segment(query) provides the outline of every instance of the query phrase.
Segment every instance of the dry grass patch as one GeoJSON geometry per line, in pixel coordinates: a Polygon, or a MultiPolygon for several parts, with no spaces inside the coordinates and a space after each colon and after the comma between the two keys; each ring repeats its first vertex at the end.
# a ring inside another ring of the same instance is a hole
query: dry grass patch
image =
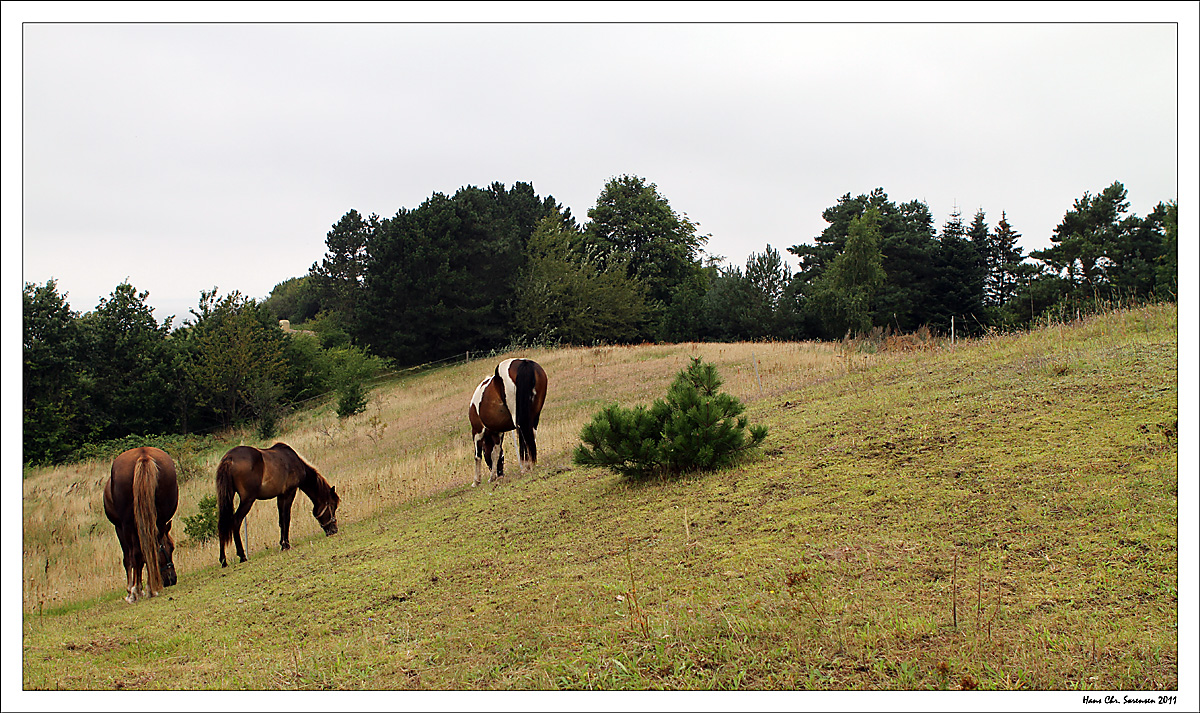
{"type": "MultiPolygon", "coordinates": [[[[504,355],[403,377],[374,389],[366,412],[347,419],[338,418],[331,403],[294,414],[281,422],[279,440],[289,443],[335,485],[343,498],[338,520],[348,524],[377,516],[407,502],[471,483],[475,467],[465,408],[477,383],[491,373],[504,355]]],[[[769,343],[761,344],[695,344],[526,350],[521,354],[541,362],[551,377],[539,437],[541,456],[569,453],[578,441],[578,432],[599,406],[610,401],[645,404],[662,395],[666,383],[697,354],[720,367],[727,391],[748,402],[786,392],[845,369],[832,346],[812,343],[769,343]]],[[[103,514],[102,492],[111,463],[92,461],[65,467],[32,469],[23,482],[23,605],[26,612],[56,608],[85,600],[114,595],[124,577],[115,533],[103,514]]],[[[174,532],[177,542],[176,567],[182,577],[217,561],[217,544],[190,542],[183,532],[182,517],[196,514],[201,497],[213,494],[215,467],[226,450],[240,444],[267,446],[246,429],[227,434],[223,447],[198,457],[202,476],[182,481],[174,532]]],[[[257,502],[246,520],[248,555],[278,546],[278,516],[274,501],[257,502]]],[[[299,496],[292,512],[291,539],[295,542],[322,535],[305,496],[299,496]]],[[[511,478],[516,474],[515,446],[510,436],[506,463],[511,478]]]]}

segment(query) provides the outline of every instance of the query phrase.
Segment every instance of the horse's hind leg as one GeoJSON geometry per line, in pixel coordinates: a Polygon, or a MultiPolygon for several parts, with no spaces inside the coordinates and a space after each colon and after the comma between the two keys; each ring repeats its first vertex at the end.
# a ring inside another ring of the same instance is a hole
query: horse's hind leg
{"type": "Polygon", "coordinates": [[[236,548],[236,552],[239,558],[240,562],[246,562],[247,560],[240,533],[242,524],[245,518],[253,505],[254,500],[250,499],[244,499],[240,501],[238,509],[235,511],[233,519],[233,537],[236,548]]]}
{"type": "Polygon", "coordinates": [[[127,554],[125,557],[125,567],[127,579],[127,584],[126,588],[127,594],[125,600],[130,603],[134,603],[138,597],[138,587],[140,583],[140,568],[135,569],[131,556],[127,554]],[[135,571],[139,576],[135,577],[135,571]]]}
{"type": "Polygon", "coordinates": [[[143,567],[143,559],[135,554],[131,557],[132,558],[130,596],[133,598],[126,600],[132,603],[140,598],[145,598],[151,595],[143,585],[143,579],[142,575],[143,567]]]}
{"type": "Polygon", "coordinates": [[[132,553],[127,535],[119,524],[115,529],[122,551],[122,559],[123,565],[126,575],[126,588],[127,595],[125,598],[127,602],[132,603],[136,601],[137,593],[133,568],[134,562],[132,553]]]}
{"type": "Polygon", "coordinates": [[[522,474],[532,470],[533,465],[536,461],[536,448],[534,440],[534,432],[532,428],[527,427],[517,428],[517,436],[519,451],[519,462],[520,470],[522,474]]]}
{"type": "Polygon", "coordinates": [[[281,550],[290,550],[290,544],[289,537],[291,508],[296,495],[296,487],[281,494],[277,499],[279,515],[280,537],[280,544],[281,550]]]}

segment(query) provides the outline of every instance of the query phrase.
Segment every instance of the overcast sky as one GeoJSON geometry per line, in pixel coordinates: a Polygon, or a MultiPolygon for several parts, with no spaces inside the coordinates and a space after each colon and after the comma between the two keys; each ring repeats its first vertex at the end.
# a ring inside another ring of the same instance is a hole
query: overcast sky
{"type": "Polygon", "coordinates": [[[324,255],[326,232],[349,209],[385,217],[462,186],[524,181],[567,206],[582,222],[609,178],[627,173],[643,177],[710,236],[707,251],[740,266],[750,253],[812,241],[825,226],[820,214],[840,197],[882,187],[893,201],[925,200],[939,230],[956,206],[967,222],[980,209],[994,227],[1004,210],[1027,251],[1042,248],[1075,199],[1121,180],[1139,216],[1178,194],[1177,26],[1169,23],[828,23],[478,24],[74,24],[56,23],[26,22],[22,39],[22,280],[41,284],[54,277],[76,311],[90,311],[123,280],[148,293],[157,317],[185,318],[205,288],[264,298],[277,283],[304,273],[324,255]]]}

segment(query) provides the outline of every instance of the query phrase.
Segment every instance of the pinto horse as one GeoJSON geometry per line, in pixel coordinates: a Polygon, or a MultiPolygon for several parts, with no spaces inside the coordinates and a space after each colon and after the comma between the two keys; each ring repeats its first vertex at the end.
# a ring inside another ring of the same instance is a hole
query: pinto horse
{"type": "Polygon", "coordinates": [[[298,489],[304,492],[313,503],[313,515],[327,536],[338,532],[336,513],[340,500],[333,486],[287,444],[277,443],[265,450],[249,446],[237,446],[227,452],[220,461],[216,474],[218,509],[218,530],[220,546],[220,562],[223,567],[227,565],[225,550],[227,544],[232,537],[241,562],[248,561],[238,529],[256,500],[277,499],[282,550],[290,549],[289,535],[291,508],[298,489]],[[233,499],[235,491],[239,497],[239,506],[234,512],[233,499]]]}
{"type": "Polygon", "coordinates": [[[536,435],[541,410],[546,396],[547,380],[546,372],[539,364],[529,359],[513,358],[501,362],[493,375],[484,379],[474,391],[468,410],[475,450],[476,469],[473,487],[481,484],[481,461],[485,461],[491,472],[489,483],[503,475],[503,433],[517,430],[520,469],[523,474],[537,462],[536,435]]]}
{"type": "Polygon", "coordinates": [[[170,534],[171,519],[177,509],[178,493],[176,467],[168,454],[155,447],[139,447],[122,452],[114,461],[103,494],[105,515],[114,526],[122,549],[127,580],[128,602],[133,603],[140,597],[154,597],[166,587],[176,584],[177,578],[173,561],[174,542],[170,534]],[[147,583],[143,588],[142,567],[147,569],[147,583]]]}

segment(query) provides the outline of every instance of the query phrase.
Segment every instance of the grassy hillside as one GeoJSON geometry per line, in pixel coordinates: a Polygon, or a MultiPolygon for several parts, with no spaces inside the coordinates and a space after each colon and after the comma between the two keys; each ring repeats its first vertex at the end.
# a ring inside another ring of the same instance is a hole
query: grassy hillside
{"type": "MultiPolygon", "coordinates": [[[[531,475],[511,473],[498,485],[470,488],[473,466],[464,408],[473,389],[495,364],[480,361],[416,376],[386,387],[366,414],[341,424],[328,409],[297,415],[283,436],[337,485],[343,499],[340,535],[321,538],[303,497],[293,516],[292,551],[278,552],[274,503],[258,503],[250,517],[251,561],[219,569],[214,548],[182,542],[177,554],[181,582],[160,598],[129,605],[118,598],[123,581],[115,536],[97,508],[107,463],[29,473],[25,486],[24,688],[31,689],[647,689],[1170,689],[1178,687],[1177,312],[1166,306],[1101,316],[1071,325],[914,352],[842,353],[829,344],[686,345],[529,352],[547,368],[551,382],[538,443],[542,461],[531,475]],[[569,455],[583,422],[605,401],[646,402],[659,396],[692,354],[717,363],[730,391],[747,402],[750,419],[771,429],[762,455],[738,468],[634,487],[609,472],[571,467],[569,455]]],[[[207,476],[183,484],[180,514],[189,515],[212,486],[207,476]]]]}

